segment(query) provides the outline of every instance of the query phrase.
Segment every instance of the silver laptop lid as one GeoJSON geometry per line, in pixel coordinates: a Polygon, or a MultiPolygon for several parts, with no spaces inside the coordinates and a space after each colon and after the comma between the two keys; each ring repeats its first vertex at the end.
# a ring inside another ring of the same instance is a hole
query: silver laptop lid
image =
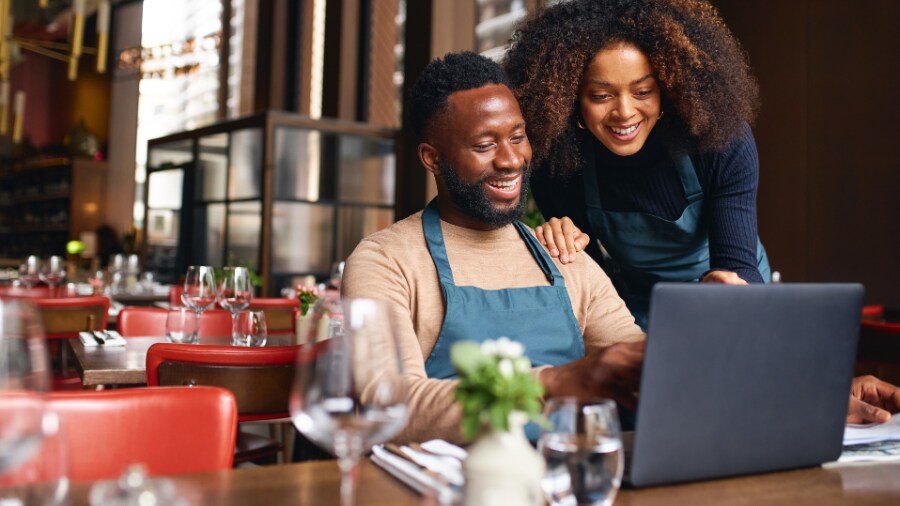
{"type": "Polygon", "coordinates": [[[633,486],[655,485],[816,465],[839,457],[857,344],[864,290],[860,284],[783,284],[740,286],[660,283],[654,287],[650,306],[646,355],[643,369],[630,480],[633,486]]]}

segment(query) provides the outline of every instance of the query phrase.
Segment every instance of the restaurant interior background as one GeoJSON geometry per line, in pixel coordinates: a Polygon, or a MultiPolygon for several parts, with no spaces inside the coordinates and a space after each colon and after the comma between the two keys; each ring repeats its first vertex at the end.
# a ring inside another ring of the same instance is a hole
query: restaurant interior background
{"type": "MultiPolygon", "coordinates": [[[[333,261],[346,257],[360,238],[420,209],[434,191],[416,157],[414,135],[402,120],[402,98],[428,60],[454,50],[477,50],[500,56],[515,20],[544,0],[34,0],[0,0],[13,19],[0,47],[0,78],[8,76],[8,92],[0,91],[0,253],[2,266],[17,266],[27,254],[62,254],[67,239],[88,239],[100,224],[110,225],[144,255],[144,263],[170,282],[190,263],[247,263],[262,275],[264,293],[274,294],[293,277],[305,274],[326,276],[333,261]],[[96,47],[107,38],[106,71],[99,73],[96,47]],[[83,40],[78,36],[76,10],[84,16],[83,40]]],[[[866,286],[868,302],[900,308],[900,165],[896,151],[900,113],[892,92],[900,87],[900,40],[895,33],[900,7],[897,0],[712,0],[747,51],[761,88],[762,110],[754,128],[760,154],[759,231],[782,281],[859,281],[866,286]]]]}

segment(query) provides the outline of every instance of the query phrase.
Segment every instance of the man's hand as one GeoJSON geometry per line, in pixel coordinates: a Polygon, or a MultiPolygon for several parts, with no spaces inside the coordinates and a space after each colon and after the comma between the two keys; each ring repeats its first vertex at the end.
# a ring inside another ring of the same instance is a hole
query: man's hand
{"type": "Polygon", "coordinates": [[[891,419],[891,414],[900,411],[900,388],[871,376],[861,376],[854,379],[852,383],[847,423],[860,423],[871,422],[884,423],[891,419]]]}
{"type": "Polygon", "coordinates": [[[627,409],[635,410],[637,405],[637,394],[644,354],[645,343],[641,341],[632,343],[619,343],[590,353],[580,359],[561,366],[553,367],[541,371],[539,380],[543,383],[547,397],[574,396],[583,401],[601,397],[611,398],[627,409]]]}
{"type": "Polygon", "coordinates": [[[574,225],[570,218],[564,217],[560,219],[555,217],[535,228],[535,233],[538,240],[548,251],[552,257],[558,257],[563,264],[574,262],[576,253],[580,252],[589,244],[590,238],[574,225]]]}
{"type": "Polygon", "coordinates": [[[715,270],[708,273],[702,278],[701,282],[708,283],[717,283],[733,285],[747,285],[748,283],[734,272],[721,270],[715,270]]]}

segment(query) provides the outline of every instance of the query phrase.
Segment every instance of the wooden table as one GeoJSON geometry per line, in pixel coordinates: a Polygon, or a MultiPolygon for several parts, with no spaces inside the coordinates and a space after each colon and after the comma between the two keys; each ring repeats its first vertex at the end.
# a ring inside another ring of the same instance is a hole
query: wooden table
{"type": "MultiPolygon", "coordinates": [[[[92,389],[101,385],[135,386],[146,385],[146,351],[154,344],[167,341],[165,337],[125,337],[126,346],[106,346],[85,347],[78,338],[68,339],[70,346],[76,359],[75,365],[85,389],[92,389]]],[[[267,346],[280,346],[294,344],[294,336],[280,335],[267,337],[267,346]]],[[[231,345],[231,337],[201,337],[199,345],[231,345]]]]}
{"type": "MultiPolygon", "coordinates": [[[[836,469],[816,468],[640,490],[621,490],[615,502],[616,506],[703,505],[900,505],[900,464],[883,464],[874,466],[845,467],[836,469]]],[[[172,477],[180,494],[192,504],[225,505],[292,505],[327,506],[339,504],[339,471],[334,461],[254,468],[172,477]]],[[[365,459],[361,465],[357,505],[364,506],[438,505],[433,499],[419,495],[365,459]]],[[[86,505],[90,484],[74,484],[70,494],[73,505],[86,505]]]]}

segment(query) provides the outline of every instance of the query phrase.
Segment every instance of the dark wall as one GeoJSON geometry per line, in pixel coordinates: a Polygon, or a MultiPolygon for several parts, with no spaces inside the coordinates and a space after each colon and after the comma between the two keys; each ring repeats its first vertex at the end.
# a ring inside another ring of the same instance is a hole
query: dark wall
{"type": "Polygon", "coordinates": [[[783,281],[859,281],[866,286],[868,302],[900,307],[900,110],[896,90],[900,89],[900,38],[897,33],[900,5],[897,0],[753,0],[712,0],[747,52],[761,88],[762,110],[754,128],[760,155],[759,230],[775,270],[781,271],[783,281]]]}

